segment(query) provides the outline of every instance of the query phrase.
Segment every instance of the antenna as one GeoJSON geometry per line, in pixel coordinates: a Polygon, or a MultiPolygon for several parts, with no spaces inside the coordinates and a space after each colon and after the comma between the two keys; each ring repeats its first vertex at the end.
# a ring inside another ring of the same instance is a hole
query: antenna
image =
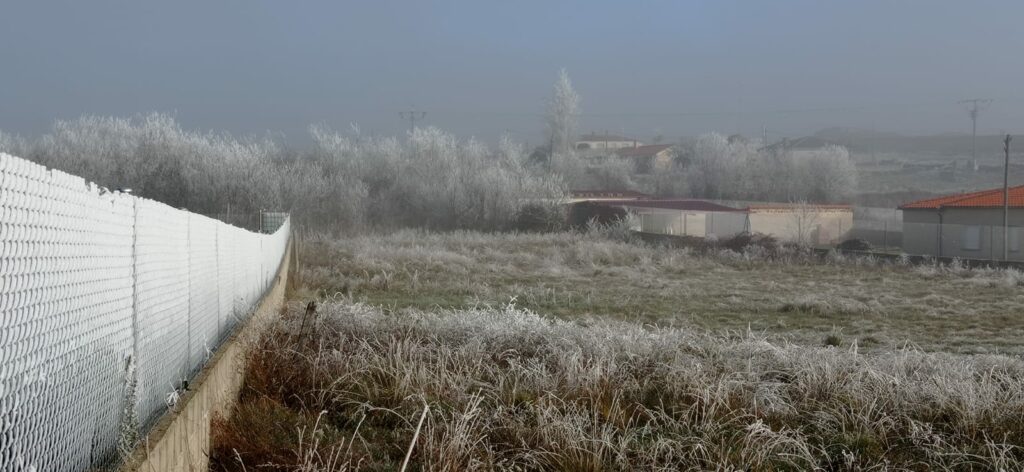
{"type": "Polygon", "coordinates": [[[972,121],[972,157],[973,169],[976,173],[979,168],[976,153],[976,142],[977,120],[979,113],[990,105],[993,99],[975,98],[957,101],[961,104],[968,105],[967,110],[972,121]]]}

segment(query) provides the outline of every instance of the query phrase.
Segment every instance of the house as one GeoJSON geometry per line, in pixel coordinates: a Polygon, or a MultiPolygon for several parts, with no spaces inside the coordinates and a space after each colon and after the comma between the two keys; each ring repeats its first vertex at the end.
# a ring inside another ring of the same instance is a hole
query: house
{"type": "Polygon", "coordinates": [[[619,157],[633,161],[635,172],[639,174],[645,174],[655,172],[663,172],[671,169],[675,157],[675,153],[672,145],[668,144],[659,144],[655,145],[646,145],[619,149],[615,151],[619,157]]]}
{"type": "MultiPolygon", "coordinates": [[[[909,254],[980,259],[1002,259],[1004,247],[1003,226],[1003,188],[929,198],[908,203],[899,207],[903,215],[903,251],[909,254]]],[[[1021,248],[1021,241],[1024,236],[1024,185],[1009,188],[1009,226],[1007,230],[1006,247],[1009,260],[1024,260],[1021,248]]]]}
{"type": "Polygon", "coordinates": [[[575,149],[579,151],[599,151],[612,150],[630,147],[635,147],[643,144],[632,138],[607,134],[591,134],[581,135],[575,143],[575,149]]]}

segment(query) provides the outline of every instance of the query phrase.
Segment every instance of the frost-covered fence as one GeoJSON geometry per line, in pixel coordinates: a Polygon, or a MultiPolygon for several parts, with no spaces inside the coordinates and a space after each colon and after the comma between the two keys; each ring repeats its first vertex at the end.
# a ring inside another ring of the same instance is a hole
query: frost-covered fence
{"type": "Polygon", "coordinates": [[[152,424],[237,323],[244,319],[274,278],[287,245],[290,230],[287,218],[273,234],[258,234],[155,202],[100,188],[80,178],[0,153],[0,470],[71,471],[104,464],[116,457],[117,446],[152,424]]]}

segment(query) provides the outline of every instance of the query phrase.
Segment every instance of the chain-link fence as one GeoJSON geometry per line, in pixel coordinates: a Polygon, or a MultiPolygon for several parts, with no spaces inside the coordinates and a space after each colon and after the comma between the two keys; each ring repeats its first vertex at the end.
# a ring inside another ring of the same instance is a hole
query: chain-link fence
{"type": "Polygon", "coordinates": [[[177,210],[160,203],[102,189],[82,179],[0,153],[0,470],[63,471],[84,470],[115,461],[118,447],[149,428],[181,391],[185,380],[193,376],[272,283],[287,245],[290,229],[286,216],[272,234],[254,233],[199,215],[177,210]]]}

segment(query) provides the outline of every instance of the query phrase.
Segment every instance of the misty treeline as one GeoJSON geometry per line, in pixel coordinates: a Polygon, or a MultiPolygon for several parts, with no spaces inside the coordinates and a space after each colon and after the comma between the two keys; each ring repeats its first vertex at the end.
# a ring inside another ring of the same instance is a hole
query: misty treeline
{"type": "Polygon", "coordinates": [[[0,150],[82,177],[112,189],[130,188],[134,194],[200,213],[223,217],[229,213],[253,215],[262,210],[290,210],[297,225],[320,230],[343,231],[412,226],[442,230],[465,228],[488,230],[505,230],[521,206],[530,201],[557,200],[566,187],[560,177],[539,165],[530,163],[524,147],[504,137],[493,150],[476,139],[461,140],[435,128],[418,128],[404,138],[367,136],[355,128],[342,134],[321,126],[310,127],[313,146],[301,151],[287,148],[272,139],[238,139],[226,134],[184,131],[172,117],[164,114],[152,114],[132,119],[89,116],[69,121],[58,121],[51,132],[33,140],[0,133],[0,150]]]}
{"type": "Polygon", "coordinates": [[[418,128],[402,137],[379,137],[361,133],[357,127],[341,133],[319,125],[310,127],[312,145],[302,150],[292,149],[271,138],[238,138],[222,133],[184,131],[170,115],[156,113],[132,118],[86,116],[75,120],[57,122],[50,132],[32,139],[0,133],[0,150],[82,177],[112,189],[131,189],[134,194],[237,223],[239,215],[254,216],[261,210],[291,212],[296,226],[320,230],[348,232],[405,227],[436,229],[519,230],[556,229],[565,224],[564,214],[555,204],[571,189],[635,189],[664,196],[738,200],[836,202],[849,197],[856,187],[856,174],[847,151],[839,146],[800,152],[761,149],[747,141],[710,133],[676,146],[677,157],[670,171],[637,176],[633,163],[613,156],[595,160],[578,155],[570,146],[579,101],[564,75],[556,87],[556,96],[568,102],[551,108],[563,117],[547,121],[556,153],[528,149],[504,136],[493,148],[474,138],[461,139],[433,127],[418,128]]]}

